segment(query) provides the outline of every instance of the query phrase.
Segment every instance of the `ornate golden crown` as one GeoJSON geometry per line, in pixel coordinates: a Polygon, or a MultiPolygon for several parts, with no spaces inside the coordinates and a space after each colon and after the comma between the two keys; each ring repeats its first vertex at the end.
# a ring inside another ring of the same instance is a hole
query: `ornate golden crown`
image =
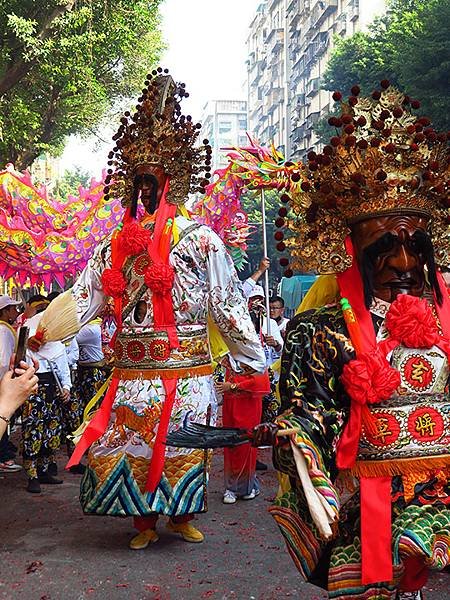
{"type": "Polygon", "coordinates": [[[212,152],[207,140],[203,140],[203,145],[195,145],[201,129],[201,123],[193,123],[191,116],[181,115],[180,100],[188,96],[183,83],[177,85],[166,69],[159,68],[148,75],[134,114],[126,111],[121,119],[121,124],[113,139],[116,144],[108,156],[108,168],[106,180],[105,194],[120,198],[124,206],[130,205],[132,199],[134,175],[139,166],[149,164],[161,166],[170,178],[170,188],[166,201],[177,204],[184,203],[189,192],[203,191],[211,174],[211,156],[212,152]]]}
{"type": "MultiPolygon", "coordinates": [[[[288,226],[296,235],[282,243],[291,250],[292,268],[302,271],[316,271],[320,273],[341,272],[351,266],[351,259],[345,252],[344,241],[352,224],[374,216],[417,213],[429,217],[435,251],[436,261],[443,266],[449,266],[450,240],[448,222],[449,192],[449,168],[447,134],[436,133],[426,117],[415,117],[408,108],[420,108],[420,103],[404,95],[386,81],[382,81],[380,90],[375,90],[370,98],[359,97],[359,86],[353,86],[348,102],[342,102],[342,115],[330,117],[329,123],[338,129],[321,153],[309,152],[307,165],[301,166],[296,178],[301,180],[300,189],[291,199],[294,219],[288,221],[288,226]]],[[[334,92],[333,99],[341,100],[342,94],[334,92]]]]}

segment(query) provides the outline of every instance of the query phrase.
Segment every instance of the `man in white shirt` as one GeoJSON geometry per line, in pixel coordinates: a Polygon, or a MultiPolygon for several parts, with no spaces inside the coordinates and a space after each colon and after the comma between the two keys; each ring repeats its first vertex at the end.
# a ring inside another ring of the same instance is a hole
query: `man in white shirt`
{"type": "MultiPolygon", "coordinates": [[[[60,403],[69,401],[70,397],[71,383],[70,371],[65,348],[61,342],[49,342],[37,352],[27,351],[30,364],[34,358],[40,362],[37,374],[39,381],[37,393],[32,395],[24,404],[22,418],[22,426],[24,467],[27,473],[28,481],[27,491],[31,493],[41,493],[40,484],[61,484],[62,480],[55,478],[56,467],[55,451],[60,447],[62,430],[61,408],[60,403]]],[[[28,305],[35,314],[24,323],[30,330],[30,336],[34,335],[43,312],[48,304],[48,299],[41,295],[35,295],[29,299],[28,305]]]]}
{"type": "Polygon", "coordinates": [[[269,305],[270,309],[270,317],[276,321],[280,330],[280,332],[284,340],[286,328],[289,321],[284,315],[284,305],[285,307],[284,299],[280,296],[271,296],[269,305]]]}
{"type": "MultiPolygon", "coordinates": [[[[16,334],[13,326],[19,314],[18,306],[22,303],[17,301],[6,295],[0,296],[0,380],[9,369],[10,360],[15,350],[16,342],[16,334]]],[[[21,466],[14,462],[15,453],[11,447],[9,441],[9,434],[7,430],[0,439],[0,472],[4,473],[17,471],[21,470],[21,466]]]]}

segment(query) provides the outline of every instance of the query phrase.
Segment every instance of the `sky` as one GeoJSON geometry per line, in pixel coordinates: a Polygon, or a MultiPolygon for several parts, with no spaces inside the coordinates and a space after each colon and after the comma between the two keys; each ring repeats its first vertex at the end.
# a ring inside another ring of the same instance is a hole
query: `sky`
{"type": "MultiPolygon", "coordinates": [[[[246,99],[245,85],[246,73],[246,52],[245,43],[249,25],[261,0],[164,0],[161,6],[163,37],[168,47],[161,60],[161,66],[168,69],[176,81],[184,82],[190,97],[182,101],[183,114],[191,114],[196,122],[200,119],[203,105],[209,100],[224,99],[246,99]]],[[[106,162],[106,155],[110,148],[105,146],[97,148],[96,140],[81,140],[72,136],[61,159],[62,170],[80,167],[94,175],[99,176],[106,162]]]]}

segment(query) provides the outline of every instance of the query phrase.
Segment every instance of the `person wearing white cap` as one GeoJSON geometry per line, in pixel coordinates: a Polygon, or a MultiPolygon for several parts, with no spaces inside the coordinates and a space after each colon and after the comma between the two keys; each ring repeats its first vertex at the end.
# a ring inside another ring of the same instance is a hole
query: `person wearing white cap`
{"type": "MultiPolygon", "coordinates": [[[[20,301],[16,301],[7,295],[0,296],[0,381],[9,369],[11,358],[15,350],[16,342],[16,334],[13,326],[19,314],[18,306],[23,303],[20,301]]],[[[9,442],[9,435],[7,430],[0,439],[0,473],[13,472],[21,470],[21,466],[15,463],[13,459],[16,453],[11,450],[9,442]]]]}

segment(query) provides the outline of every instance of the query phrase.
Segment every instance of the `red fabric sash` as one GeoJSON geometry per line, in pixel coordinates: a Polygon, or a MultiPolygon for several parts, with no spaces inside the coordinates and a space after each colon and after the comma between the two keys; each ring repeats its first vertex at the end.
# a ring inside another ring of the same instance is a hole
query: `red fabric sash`
{"type": "Polygon", "coordinates": [[[160,481],[164,467],[165,455],[165,443],[171,415],[176,393],[177,383],[178,379],[163,379],[163,383],[165,391],[165,398],[163,407],[153,448],[153,451],[149,467],[145,489],[150,492],[154,492],[160,481]]]}
{"type": "Polygon", "coordinates": [[[78,465],[84,454],[94,442],[98,440],[107,428],[109,421],[112,407],[120,379],[113,377],[111,383],[99,408],[84,432],[67,464],[65,468],[68,469],[72,466],[78,465]]]}
{"type": "MultiPolygon", "coordinates": [[[[145,490],[150,492],[154,492],[160,481],[163,472],[165,456],[165,442],[176,393],[178,378],[162,379],[165,390],[165,398],[151,457],[145,490]]],[[[148,248],[149,257],[155,263],[169,264],[170,244],[172,236],[173,223],[176,213],[176,205],[166,202],[166,195],[169,189],[169,179],[168,177],[160,202],[155,223],[154,233],[148,248]]],[[[154,326],[156,330],[163,330],[167,332],[171,349],[179,346],[171,291],[161,294],[152,293],[154,326]]]]}
{"type": "MultiPolygon", "coordinates": [[[[351,240],[348,235],[345,242],[347,253],[353,257],[352,266],[344,272],[337,275],[337,279],[340,290],[341,297],[348,299],[356,318],[360,331],[361,352],[369,352],[376,348],[376,338],[370,313],[365,306],[363,290],[359,269],[351,240]]],[[[362,426],[363,412],[367,407],[352,401],[348,421],[339,441],[336,460],[338,468],[342,469],[351,468],[354,464],[358,449],[362,426]]]]}
{"type": "MultiPolygon", "coordinates": [[[[361,582],[367,584],[392,580],[393,574],[391,544],[391,478],[382,477],[378,478],[368,478],[360,477],[361,544],[362,566],[361,582]]],[[[352,266],[344,272],[337,275],[341,296],[348,299],[360,327],[362,347],[362,352],[372,352],[376,347],[376,337],[370,312],[365,306],[362,281],[350,235],[345,242],[347,253],[353,257],[352,266]]],[[[351,402],[349,419],[340,439],[337,451],[337,463],[339,468],[348,468],[354,464],[361,434],[362,422],[362,411],[366,408],[357,403],[351,402]]]]}
{"type": "Polygon", "coordinates": [[[361,504],[360,508],[361,522],[361,543],[362,571],[361,580],[362,584],[369,584],[384,581],[392,581],[393,575],[391,541],[391,477],[378,477],[372,478],[360,477],[360,494],[361,504]]]}
{"type": "Polygon", "coordinates": [[[450,297],[443,277],[440,272],[437,272],[437,278],[442,292],[443,298],[443,303],[440,307],[435,297],[435,306],[443,333],[443,337],[450,341],[450,297]]]}
{"type": "MultiPolygon", "coordinates": [[[[148,247],[148,254],[153,263],[158,264],[158,263],[169,264],[170,244],[172,237],[173,222],[175,218],[177,206],[166,201],[166,196],[168,192],[170,184],[169,178],[167,178],[163,193],[158,208],[153,235],[148,247]]],[[[179,345],[176,329],[171,291],[161,294],[152,294],[154,326],[156,331],[162,330],[167,332],[171,348],[177,348],[179,345]]]]}

